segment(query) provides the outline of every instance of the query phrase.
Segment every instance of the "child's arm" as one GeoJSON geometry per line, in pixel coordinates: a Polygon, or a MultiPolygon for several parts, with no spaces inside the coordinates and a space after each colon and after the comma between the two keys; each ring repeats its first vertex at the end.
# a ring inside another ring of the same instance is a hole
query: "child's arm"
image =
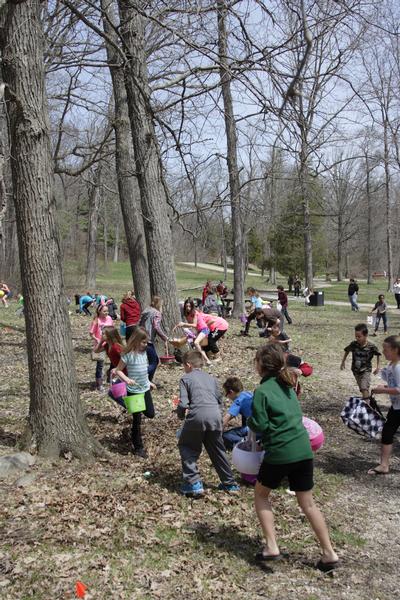
{"type": "Polygon", "coordinates": [[[234,418],[231,414],[227,413],[226,413],[223,418],[223,428],[225,429],[228,425],[230,421],[234,418]]]}
{"type": "Polygon", "coordinates": [[[345,351],[340,367],[341,370],[344,370],[345,368],[345,364],[347,357],[349,353],[349,351],[345,351]]]}
{"type": "Polygon", "coordinates": [[[180,399],[178,404],[176,408],[178,418],[184,421],[186,411],[189,407],[189,399],[188,390],[183,379],[180,382],[180,393],[179,395],[180,399]]]}
{"type": "Polygon", "coordinates": [[[132,386],[136,384],[135,380],[131,379],[123,372],[126,366],[126,364],[121,358],[115,370],[115,373],[119,379],[120,379],[130,386],[132,386]]]}
{"type": "Polygon", "coordinates": [[[377,363],[376,368],[373,372],[375,376],[376,375],[379,373],[380,369],[380,354],[378,354],[377,357],[377,363]]]}

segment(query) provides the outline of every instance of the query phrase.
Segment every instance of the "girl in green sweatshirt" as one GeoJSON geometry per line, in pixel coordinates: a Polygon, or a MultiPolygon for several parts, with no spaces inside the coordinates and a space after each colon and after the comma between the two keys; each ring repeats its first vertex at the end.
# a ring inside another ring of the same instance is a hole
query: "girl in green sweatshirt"
{"type": "Polygon", "coordinates": [[[275,343],[260,348],[257,352],[255,361],[258,374],[262,377],[260,385],[255,391],[253,402],[253,416],[248,419],[248,426],[254,431],[262,434],[262,443],[266,453],[258,475],[255,490],[255,507],[267,545],[256,555],[256,559],[262,561],[278,560],[282,557],[277,544],[270,495],[271,490],[279,487],[283,478],[288,477],[291,490],[295,492],[300,507],[307,518],[321,546],[322,555],[316,567],[325,572],[330,571],[338,565],[338,557],[332,546],[324,518],[314,501],[312,493],[313,481],[313,456],[307,432],[302,423],[302,412],[293,387],[292,375],[285,365],[285,359],[281,348],[275,343]]]}

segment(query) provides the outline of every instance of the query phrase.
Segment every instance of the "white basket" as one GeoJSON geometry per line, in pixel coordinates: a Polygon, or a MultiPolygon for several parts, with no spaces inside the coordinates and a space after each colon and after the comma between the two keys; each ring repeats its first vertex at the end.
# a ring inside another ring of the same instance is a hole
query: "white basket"
{"type": "Polygon", "coordinates": [[[232,463],[239,472],[251,475],[257,475],[264,457],[265,451],[252,451],[246,448],[246,442],[242,441],[235,445],[232,451],[232,463]]]}

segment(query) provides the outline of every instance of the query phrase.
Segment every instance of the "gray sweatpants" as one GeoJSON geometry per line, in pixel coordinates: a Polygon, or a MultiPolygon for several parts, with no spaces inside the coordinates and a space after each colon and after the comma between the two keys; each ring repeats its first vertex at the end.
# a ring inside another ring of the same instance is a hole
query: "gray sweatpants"
{"type": "Polygon", "coordinates": [[[178,445],[181,457],[183,476],[184,481],[191,484],[201,480],[197,464],[199,458],[202,451],[203,444],[218,475],[222,483],[229,485],[234,484],[235,480],[229,463],[226,454],[221,431],[212,431],[208,430],[204,431],[186,431],[184,426],[179,439],[178,445]]]}

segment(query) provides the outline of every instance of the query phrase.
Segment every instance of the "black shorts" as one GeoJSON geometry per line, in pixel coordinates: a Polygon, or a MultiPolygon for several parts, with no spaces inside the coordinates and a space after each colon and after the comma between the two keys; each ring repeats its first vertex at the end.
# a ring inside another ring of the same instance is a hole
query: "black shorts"
{"type": "Polygon", "coordinates": [[[293,463],[279,464],[269,464],[265,462],[262,463],[257,479],[263,486],[271,489],[275,489],[279,487],[283,478],[287,477],[289,482],[290,490],[293,491],[303,492],[311,490],[314,484],[313,479],[313,458],[293,463]]]}

